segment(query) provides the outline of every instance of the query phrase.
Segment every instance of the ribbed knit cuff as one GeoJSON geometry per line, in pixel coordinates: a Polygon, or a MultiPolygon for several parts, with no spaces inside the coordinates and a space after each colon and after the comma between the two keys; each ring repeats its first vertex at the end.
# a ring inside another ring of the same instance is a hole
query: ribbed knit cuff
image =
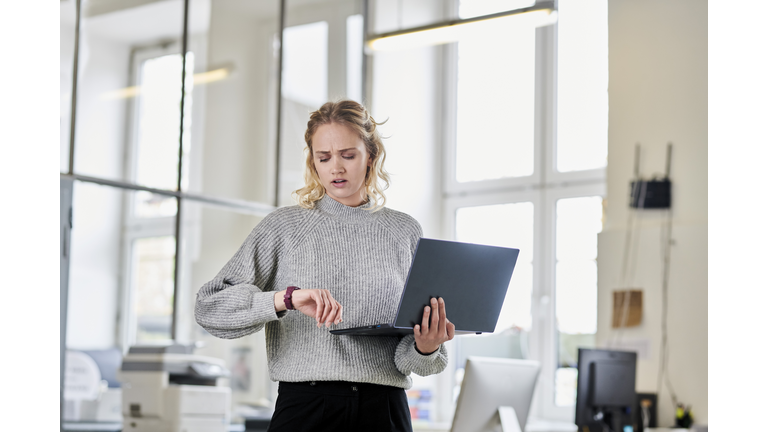
{"type": "Polygon", "coordinates": [[[261,292],[259,293],[254,293],[252,301],[252,310],[254,314],[254,322],[263,323],[276,320],[285,315],[285,312],[278,313],[275,311],[274,300],[274,292],[261,292]]]}
{"type": "Polygon", "coordinates": [[[434,352],[427,355],[420,354],[416,349],[415,344],[415,337],[412,335],[406,335],[399,343],[395,355],[395,363],[398,370],[406,376],[412,372],[422,376],[426,376],[442,372],[447,365],[447,350],[443,344],[434,352]]]}

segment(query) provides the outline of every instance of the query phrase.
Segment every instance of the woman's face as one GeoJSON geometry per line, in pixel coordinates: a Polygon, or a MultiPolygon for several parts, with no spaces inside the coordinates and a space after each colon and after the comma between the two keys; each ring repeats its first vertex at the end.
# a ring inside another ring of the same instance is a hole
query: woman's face
{"type": "Polygon", "coordinates": [[[328,195],[335,200],[347,206],[354,207],[361,205],[365,200],[365,181],[366,173],[371,164],[370,157],[363,141],[353,130],[346,126],[333,123],[320,126],[312,137],[313,155],[313,161],[320,180],[328,195]]]}

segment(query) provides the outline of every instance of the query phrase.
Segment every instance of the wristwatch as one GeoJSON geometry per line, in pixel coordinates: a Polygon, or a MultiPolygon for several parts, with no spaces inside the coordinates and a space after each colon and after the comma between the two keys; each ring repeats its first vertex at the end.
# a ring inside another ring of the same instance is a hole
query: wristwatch
{"type": "Polygon", "coordinates": [[[301,289],[299,287],[293,286],[289,286],[286,291],[285,295],[284,296],[284,302],[287,310],[295,310],[292,303],[292,295],[293,291],[301,289]]]}

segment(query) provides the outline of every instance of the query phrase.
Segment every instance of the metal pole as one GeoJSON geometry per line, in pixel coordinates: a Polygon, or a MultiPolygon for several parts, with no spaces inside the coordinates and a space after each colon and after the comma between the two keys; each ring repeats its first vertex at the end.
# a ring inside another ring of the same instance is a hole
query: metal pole
{"type": "MultiPolygon", "coordinates": [[[[66,243],[61,253],[66,255],[60,264],[60,369],[60,431],[64,431],[64,392],[66,364],[66,321],[68,305],[69,253],[71,241],[71,213],[73,182],[62,178],[60,187],[61,191],[60,200],[62,206],[66,201],[68,209],[66,217],[69,227],[62,227],[62,241],[66,243]]],[[[78,71],[81,12],[81,0],[76,0],[75,4],[76,10],[76,19],[73,64],[73,71],[71,95],[68,174],[72,174],[74,170],[74,150],[78,71]]]]}
{"type": "MultiPolygon", "coordinates": [[[[186,81],[186,69],[188,28],[189,0],[185,0],[184,5],[182,47],[182,71],[180,111],[179,140],[178,163],[177,191],[182,192],[183,152],[186,81]]],[[[177,212],[175,220],[175,241],[174,274],[174,286],[171,331],[171,337],[175,342],[178,337],[178,313],[180,286],[182,241],[181,234],[182,207],[183,201],[180,195],[177,198],[177,212]]]]}
{"type": "Polygon", "coordinates": [[[81,15],[81,0],[76,0],[76,16],[75,39],[75,45],[73,61],[73,71],[71,95],[70,129],[69,142],[69,155],[68,174],[72,174],[74,170],[75,133],[76,117],[77,85],[78,81],[80,29],[81,15]]]}
{"type": "Polygon", "coordinates": [[[274,205],[277,209],[279,205],[280,177],[280,152],[281,130],[282,85],[283,55],[283,35],[285,23],[286,5],[286,0],[280,0],[279,20],[278,39],[279,48],[278,53],[277,91],[276,114],[276,141],[275,146],[276,150],[275,161],[275,174],[274,197],[274,205]]]}
{"type": "MultiPolygon", "coordinates": [[[[367,74],[369,57],[367,53],[366,46],[369,28],[369,8],[370,4],[369,0],[363,0],[362,5],[363,27],[362,60],[362,78],[361,82],[362,86],[361,95],[361,103],[365,106],[367,103],[368,78],[367,74]]],[[[369,108],[372,105],[368,104],[369,108]]]]}
{"type": "Polygon", "coordinates": [[[273,206],[266,204],[237,199],[218,197],[187,193],[162,189],[158,189],[119,181],[81,175],[74,175],[60,174],[60,178],[67,178],[83,182],[118,188],[127,190],[140,191],[145,191],[163,196],[183,198],[186,201],[194,201],[224,209],[253,215],[263,217],[275,209],[273,206]]]}

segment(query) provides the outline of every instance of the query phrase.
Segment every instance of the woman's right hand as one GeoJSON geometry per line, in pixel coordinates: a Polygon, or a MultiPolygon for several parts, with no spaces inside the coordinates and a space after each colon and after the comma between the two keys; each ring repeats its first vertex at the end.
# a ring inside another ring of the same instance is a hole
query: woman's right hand
{"type": "MultiPolygon", "coordinates": [[[[329,290],[311,289],[299,289],[292,292],[291,302],[294,308],[302,313],[315,319],[319,328],[324,324],[328,327],[332,324],[337,324],[343,321],[342,318],[343,308],[332,296],[329,290]]],[[[284,301],[285,290],[275,293],[274,299],[276,312],[287,310],[284,301]]]]}

